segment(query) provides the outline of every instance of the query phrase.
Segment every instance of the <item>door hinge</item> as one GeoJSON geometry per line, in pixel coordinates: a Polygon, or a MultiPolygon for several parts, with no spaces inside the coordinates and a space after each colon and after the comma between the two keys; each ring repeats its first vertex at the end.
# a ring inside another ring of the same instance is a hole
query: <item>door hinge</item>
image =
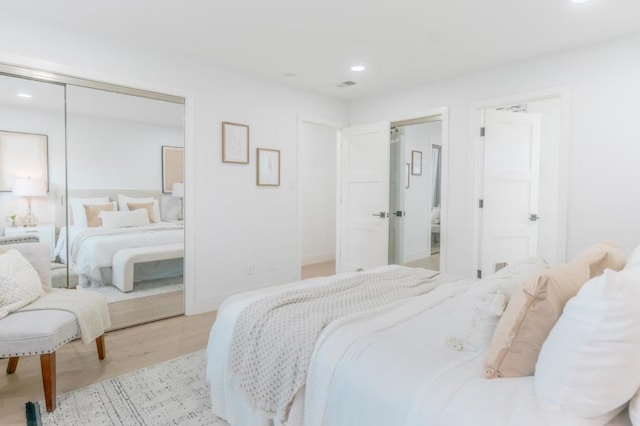
{"type": "Polygon", "coordinates": [[[483,137],[484,137],[486,132],[486,128],[485,127],[481,127],[480,130],[480,136],[483,137]]]}
{"type": "Polygon", "coordinates": [[[482,272],[479,268],[477,271],[477,278],[480,279],[482,278],[482,272]]]}
{"type": "Polygon", "coordinates": [[[478,202],[478,206],[481,210],[482,209],[484,205],[484,201],[483,199],[479,199],[478,202]]]}

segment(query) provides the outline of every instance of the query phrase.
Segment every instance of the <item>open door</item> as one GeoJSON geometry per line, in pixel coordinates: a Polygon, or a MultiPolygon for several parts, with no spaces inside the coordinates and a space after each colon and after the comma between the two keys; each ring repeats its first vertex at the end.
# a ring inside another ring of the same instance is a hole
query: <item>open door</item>
{"type": "Polygon", "coordinates": [[[342,129],[339,167],[340,175],[338,184],[340,197],[337,210],[338,221],[336,272],[354,271],[388,264],[388,248],[389,226],[388,222],[390,157],[389,134],[389,122],[384,122],[342,129]]]}
{"type": "Polygon", "coordinates": [[[513,261],[537,255],[538,215],[538,198],[540,150],[540,116],[536,114],[519,113],[488,110],[485,114],[485,134],[483,142],[484,159],[483,164],[483,185],[481,205],[481,232],[479,257],[481,274],[486,276],[513,261]]]}

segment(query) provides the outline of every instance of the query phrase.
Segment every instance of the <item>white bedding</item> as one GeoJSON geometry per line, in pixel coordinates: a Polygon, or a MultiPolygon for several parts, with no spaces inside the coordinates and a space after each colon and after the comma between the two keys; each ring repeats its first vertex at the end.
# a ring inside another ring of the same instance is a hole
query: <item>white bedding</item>
{"type": "MultiPolygon", "coordinates": [[[[615,418],[580,419],[547,412],[539,407],[533,394],[533,377],[489,380],[483,378],[483,365],[490,334],[485,331],[493,327],[495,319],[488,314],[483,318],[477,318],[477,309],[462,309],[472,292],[483,291],[474,280],[454,280],[449,284],[442,285],[430,293],[393,306],[342,318],[330,324],[322,333],[316,344],[307,377],[307,385],[295,398],[287,425],[372,425],[519,425],[630,425],[626,411],[615,418]],[[459,351],[446,343],[453,337],[459,337],[466,332],[460,327],[473,329],[485,343],[474,351],[459,351]],[[477,327],[479,320],[484,327],[477,327]]],[[[342,278],[343,276],[321,278],[235,295],[223,303],[211,332],[208,349],[207,378],[210,387],[213,412],[233,425],[270,425],[272,421],[247,405],[227,369],[227,356],[235,319],[243,308],[260,297],[300,286],[318,285],[342,278]]],[[[375,269],[382,272],[394,266],[389,266],[375,269]]]]}
{"type": "MultiPolygon", "coordinates": [[[[65,227],[61,229],[55,253],[64,263],[68,263],[73,270],[80,276],[80,286],[107,284],[111,282],[111,267],[114,254],[123,249],[128,248],[151,246],[184,242],[184,233],[182,224],[163,222],[152,225],[118,230],[69,226],[69,242],[67,242],[65,227]],[[73,254],[67,259],[67,245],[73,254]]],[[[175,269],[183,263],[179,259],[178,262],[165,261],[161,263],[150,265],[146,268],[136,268],[136,274],[134,280],[138,281],[148,279],[181,275],[182,269],[175,269]]]]}

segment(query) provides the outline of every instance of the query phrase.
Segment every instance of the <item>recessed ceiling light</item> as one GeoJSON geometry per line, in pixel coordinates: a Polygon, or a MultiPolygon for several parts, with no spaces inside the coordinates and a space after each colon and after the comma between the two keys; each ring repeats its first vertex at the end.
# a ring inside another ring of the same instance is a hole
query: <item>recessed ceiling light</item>
{"type": "Polygon", "coordinates": [[[23,93],[18,93],[17,96],[23,98],[32,98],[32,95],[31,94],[23,93]]]}
{"type": "Polygon", "coordinates": [[[356,65],[354,66],[350,67],[351,71],[360,72],[365,70],[366,68],[365,66],[361,65],[356,65]]]}

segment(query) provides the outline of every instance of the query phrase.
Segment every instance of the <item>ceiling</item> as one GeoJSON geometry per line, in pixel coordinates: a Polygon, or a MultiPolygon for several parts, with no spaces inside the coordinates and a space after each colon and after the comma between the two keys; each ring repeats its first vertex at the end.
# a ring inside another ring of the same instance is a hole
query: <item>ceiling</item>
{"type": "Polygon", "coordinates": [[[3,19],[21,19],[71,31],[79,37],[88,37],[122,46],[192,56],[266,79],[344,99],[352,99],[376,95],[503,64],[640,32],[640,0],[593,0],[579,5],[569,0],[262,0],[112,0],[100,2],[77,0],[40,1],[36,0],[6,1],[1,2],[3,19]],[[364,64],[368,69],[358,74],[348,69],[355,64],[364,64]],[[357,85],[340,89],[335,84],[352,79],[357,85]]]}

